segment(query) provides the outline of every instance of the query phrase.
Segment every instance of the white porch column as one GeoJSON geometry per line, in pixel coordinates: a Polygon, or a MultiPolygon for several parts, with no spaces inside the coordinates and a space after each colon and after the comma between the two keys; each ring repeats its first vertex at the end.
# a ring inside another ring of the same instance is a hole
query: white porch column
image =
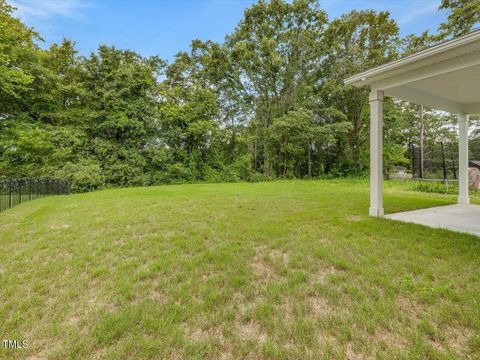
{"type": "Polygon", "coordinates": [[[458,204],[469,204],[469,192],[468,185],[469,187],[468,172],[468,127],[469,115],[461,114],[456,115],[458,119],[459,133],[459,166],[458,170],[459,178],[459,189],[458,204]]]}
{"type": "Polygon", "coordinates": [[[383,217],[384,213],[383,204],[383,101],[384,95],[383,91],[372,91],[369,96],[370,106],[370,201],[369,216],[383,217]]]}

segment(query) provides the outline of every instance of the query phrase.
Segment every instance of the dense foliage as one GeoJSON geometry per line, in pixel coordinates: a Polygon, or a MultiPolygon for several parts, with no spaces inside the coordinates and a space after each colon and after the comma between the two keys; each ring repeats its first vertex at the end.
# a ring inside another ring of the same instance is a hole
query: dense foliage
{"type": "MultiPolygon", "coordinates": [[[[443,0],[440,7],[450,13],[437,34],[425,33],[400,39],[398,26],[387,12],[353,11],[331,21],[317,0],[260,0],[245,11],[244,17],[223,43],[194,40],[189,50],[178,54],[170,65],[158,57],[145,58],[131,51],[101,45],[97,52],[85,57],[78,54],[73,41],[66,40],[47,49],[40,48],[41,37],[13,16],[13,8],[4,0],[0,0],[0,177],[53,176],[72,181],[74,191],[87,191],[107,186],[128,186],[201,181],[253,181],[277,177],[292,178],[362,174],[368,167],[368,89],[358,89],[344,85],[343,80],[353,74],[422,48],[445,38],[465,33],[479,23],[479,1],[443,0]]],[[[454,119],[427,109],[424,118],[420,119],[418,106],[388,100],[386,106],[385,172],[397,165],[415,166],[421,124],[423,130],[424,156],[431,174],[442,170],[445,176],[455,176],[455,152],[454,119]]],[[[475,142],[472,150],[480,153],[480,145],[475,142]]]]}

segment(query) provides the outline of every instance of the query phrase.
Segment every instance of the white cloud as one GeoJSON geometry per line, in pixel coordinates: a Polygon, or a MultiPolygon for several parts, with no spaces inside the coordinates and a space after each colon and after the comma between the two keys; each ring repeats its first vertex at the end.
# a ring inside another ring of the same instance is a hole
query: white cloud
{"type": "Polygon", "coordinates": [[[86,1],[78,0],[11,0],[9,3],[18,9],[14,13],[22,19],[47,19],[51,17],[58,16],[70,18],[79,18],[81,15],[80,11],[85,8],[93,6],[92,4],[86,1]]]}
{"type": "Polygon", "coordinates": [[[437,12],[440,5],[440,0],[434,0],[427,2],[420,2],[416,4],[417,8],[413,10],[408,12],[407,14],[403,16],[398,19],[398,24],[402,26],[413,22],[420,19],[427,14],[432,14],[437,12]]]}

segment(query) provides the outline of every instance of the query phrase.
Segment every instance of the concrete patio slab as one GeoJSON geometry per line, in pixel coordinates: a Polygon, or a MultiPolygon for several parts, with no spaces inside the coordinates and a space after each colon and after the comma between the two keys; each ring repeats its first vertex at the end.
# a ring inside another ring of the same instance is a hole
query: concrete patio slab
{"type": "Polygon", "coordinates": [[[474,205],[456,204],[454,205],[450,205],[410,211],[386,215],[385,218],[405,222],[423,225],[434,228],[448,229],[453,231],[472,234],[480,237],[480,205],[474,205]]]}

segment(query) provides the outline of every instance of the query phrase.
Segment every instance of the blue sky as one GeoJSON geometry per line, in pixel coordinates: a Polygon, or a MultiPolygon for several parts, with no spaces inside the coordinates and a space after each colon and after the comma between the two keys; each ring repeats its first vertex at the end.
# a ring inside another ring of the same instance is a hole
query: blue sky
{"type": "MultiPolygon", "coordinates": [[[[64,37],[75,40],[81,53],[87,55],[101,44],[113,45],[119,48],[129,48],[145,56],[158,55],[167,60],[171,60],[178,51],[187,49],[192,39],[223,41],[225,35],[232,32],[242,16],[244,10],[252,4],[255,0],[7,0],[18,8],[16,16],[21,18],[26,24],[35,28],[44,38],[47,45],[59,41],[64,37]]],[[[445,17],[445,13],[436,11],[440,0],[322,0],[321,5],[328,13],[331,19],[353,9],[389,10],[399,24],[402,35],[421,32],[427,29],[435,30],[445,17]]]]}

